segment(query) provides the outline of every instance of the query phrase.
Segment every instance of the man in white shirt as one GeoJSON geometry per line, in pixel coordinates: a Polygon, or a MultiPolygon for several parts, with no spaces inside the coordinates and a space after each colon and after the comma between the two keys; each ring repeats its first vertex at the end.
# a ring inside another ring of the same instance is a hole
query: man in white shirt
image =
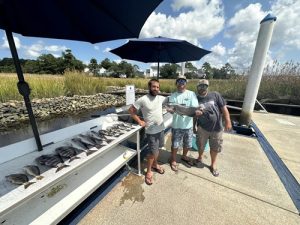
{"type": "Polygon", "coordinates": [[[140,126],[145,127],[145,132],[147,135],[148,149],[149,147],[150,152],[147,157],[147,171],[145,177],[145,183],[149,185],[153,184],[153,177],[152,170],[164,175],[164,169],[157,163],[157,159],[159,154],[159,149],[164,146],[164,128],[162,108],[162,104],[164,103],[165,97],[158,95],[160,86],[159,85],[159,81],[156,79],[151,79],[148,84],[149,93],[141,97],[129,108],[129,112],[131,116],[140,126]],[[137,110],[141,110],[143,117],[143,121],[137,114],[137,110]]]}

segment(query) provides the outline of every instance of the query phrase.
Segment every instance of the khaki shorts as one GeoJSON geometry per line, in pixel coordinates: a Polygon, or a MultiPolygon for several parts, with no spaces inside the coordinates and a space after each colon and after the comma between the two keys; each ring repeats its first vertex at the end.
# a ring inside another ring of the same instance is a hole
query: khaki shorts
{"type": "Polygon", "coordinates": [[[218,152],[218,153],[222,151],[223,140],[222,135],[223,135],[223,131],[215,132],[209,132],[203,129],[199,126],[197,128],[197,143],[199,151],[204,151],[205,147],[205,145],[207,142],[208,139],[209,141],[210,150],[213,151],[218,152]]]}

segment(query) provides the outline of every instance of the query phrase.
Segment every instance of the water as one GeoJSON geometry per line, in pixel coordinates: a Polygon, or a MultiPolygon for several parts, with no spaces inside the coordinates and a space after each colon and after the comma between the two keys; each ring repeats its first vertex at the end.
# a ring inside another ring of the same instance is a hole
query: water
{"type": "MultiPolygon", "coordinates": [[[[37,122],[38,128],[40,134],[44,134],[76,124],[89,120],[93,119],[95,115],[103,115],[109,113],[115,113],[115,108],[109,108],[105,110],[100,109],[86,112],[80,114],[57,117],[46,121],[41,121],[37,122]]],[[[5,132],[0,132],[0,147],[1,147],[34,137],[33,136],[32,128],[28,122],[28,124],[5,132]]],[[[300,109],[283,107],[276,106],[276,108],[266,107],[269,112],[279,113],[286,114],[295,115],[299,116],[300,109]],[[293,110],[288,112],[287,114],[287,110],[293,110]]],[[[238,121],[239,116],[241,111],[230,110],[232,121],[238,121]]],[[[239,106],[236,102],[235,106],[241,107],[241,103],[239,106]]],[[[234,105],[231,101],[230,105],[234,105]]]]}
{"type": "MultiPolygon", "coordinates": [[[[45,121],[38,121],[37,124],[40,135],[54,131],[60,129],[89,120],[94,119],[95,115],[102,115],[115,112],[115,108],[110,108],[105,110],[99,110],[88,111],[80,114],[56,117],[45,121]]],[[[31,126],[28,121],[28,124],[23,125],[18,128],[15,128],[9,131],[0,132],[0,147],[6,146],[33,137],[33,134],[31,126]]]]}

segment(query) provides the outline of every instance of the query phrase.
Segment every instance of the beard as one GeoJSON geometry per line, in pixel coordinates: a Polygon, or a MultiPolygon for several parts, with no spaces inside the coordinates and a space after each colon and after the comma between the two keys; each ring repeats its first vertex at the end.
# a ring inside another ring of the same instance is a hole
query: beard
{"type": "Polygon", "coordinates": [[[158,92],[156,91],[149,90],[149,94],[152,96],[157,96],[158,94],[158,92]]]}
{"type": "Polygon", "coordinates": [[[207,89],[198,89],[198,93],[200,97],[205,97],[207,93],[207,89]]]}

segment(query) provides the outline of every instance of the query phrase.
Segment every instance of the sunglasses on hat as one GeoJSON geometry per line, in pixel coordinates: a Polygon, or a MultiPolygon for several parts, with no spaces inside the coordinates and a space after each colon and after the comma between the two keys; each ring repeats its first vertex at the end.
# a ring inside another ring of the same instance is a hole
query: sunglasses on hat
{"type": "Polygon", "coordinates": [[[182,79],[178,79],[176,82],[176,84],[183,85],[187,84],[186,83],[186,80],[182,79]]]}

